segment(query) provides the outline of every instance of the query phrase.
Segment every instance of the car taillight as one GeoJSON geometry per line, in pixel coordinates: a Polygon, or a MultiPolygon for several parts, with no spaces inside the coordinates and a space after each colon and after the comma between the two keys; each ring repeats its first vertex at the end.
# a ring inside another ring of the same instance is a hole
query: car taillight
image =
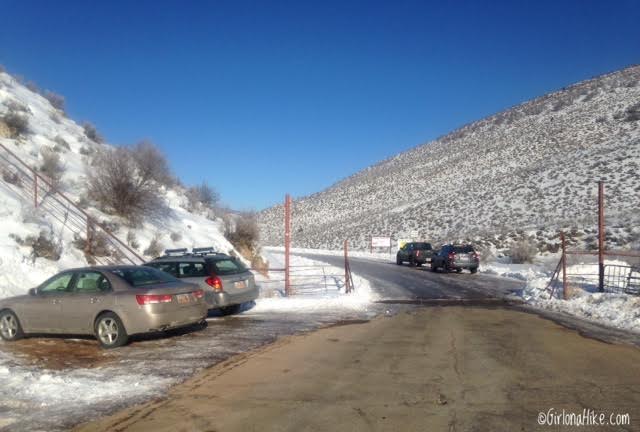
{"type": "Polygon", "coordinates": [[[448,255],[448,259],[451,261],[455,260],[455,255],[457,254],[453,253],[449,253],[448,255]]]}
{"type": "Polygon", "coordinates": [[[213,276],[215,277],[210,277],[205,280],[206,283],[212,287],[213,287],[214,291],[219,292],[223,290],[223,286],[222,282],[218,276],[213,276]]]}
{"type": "Polygon", "coordinates": [[[194,296],[198,299],[200,299],[204,297],[204,291],[202,290],[198,290],[194,292],[193,291],[194,296]]]}
{"type": "Polygon", "coordinates": [[[162,303],[168,303],[172,302],[172,295],[136,295],[136,300],[139,305],[155,304],[162,303]]]}
{"type": "Polygon", "coordinates": [[[420,251],[419,250],[416,252],[416,256],[420,256],[420,251]]]}
{"type": "Polygon", "coordinates": [[[473,259],[479,261],[479,256],[477,252],[474,252],[473,255],[473,259]]]}

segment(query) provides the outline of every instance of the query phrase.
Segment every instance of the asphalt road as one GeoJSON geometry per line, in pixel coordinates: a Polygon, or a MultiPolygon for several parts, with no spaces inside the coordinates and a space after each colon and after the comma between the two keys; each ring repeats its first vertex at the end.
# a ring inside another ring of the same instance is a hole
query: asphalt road
{"type": "MultiPolygon", "coordinates": [[[[515,291],[521,290],[525,284],[521,281],[477,273],[473,275],[466,271],[459,273],[435,273],[431,271],[429,266],[411,267],[405,264],[400,266],[392,262],[359,258],[350,258],[351,271],[369,280],[373,288],[383,299],[392,300],[452,300],[461,299],[476,300],[499,299],[515,291]]],[[[344,266],[344,258],[339,256],[327,255],[296,254],[304,257],[322,261],[338,267],[344,266]]]]}

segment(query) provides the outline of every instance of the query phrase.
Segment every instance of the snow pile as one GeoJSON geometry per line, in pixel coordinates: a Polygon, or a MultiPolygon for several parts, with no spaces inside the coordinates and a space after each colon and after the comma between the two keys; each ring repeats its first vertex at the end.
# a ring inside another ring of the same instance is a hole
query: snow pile
{"type": "MultiPolygon", "coordinates": [[[[268,311],[286,312],[290,311],[310,313],[326,310],[342,310],[367,311],[376,297],[372,290],[368,281],[356,274],[352,274],[354,289],[353,293],[345,294],[344,269],[315,261],[310,259],[292,255],[290,259],[291,271],[291,283],[294,295],[290,297],[284,297],[284,272],[271,270],[267,277],[257,274],[255,279],[261,288],[261,298],[256,301],[256,307],[250,312],[257,313],[268,311]]],[[[262,255],[269,263],[271,269],[284,269],[284,253],[282,248],[265,248],[262,255]]]]}
{"type": "MultiPolygon", "coordinates": [[[[22,294],[60,270],[87,265],[83,252],[73,245],[73,234],[60,223],[47,214],[34,209],[33,203],[20,197],[1,177],[0,180],[0,298],[22,294]],[[52,261],[42,258],[33,259],[31,247],[19,244],[29,237],[36,238],[44,230],[62,250],[60,261],[52,261]]],[[[52,152],[58,153],[65,166],[60,185],[61,190],[76,203],[86,194],[86,172],[90,168],[91,156],[109,144],[98,144],[87,137],[83,128],[51,105],[44,97],[29,90],[8,74],[0,71],[0,119],[9,112],[17,112],[28,121],[28,131],[17,138],[7,137],[6,129],[0,128],[0,142],[34,169],[42,165],[43,153],[52,152]]],[[[223,225],[221,220],[212,220],[203,212],[198,214],[188,211],[188,202],[183,187],[161,188],[165,207],[163,213],[147,219],[141,226],[131,227],[120,218],[103,213],[100,209],[90,206],[84,210],[96,219],[110,225],[115,235],[142,255],[154,239],[164,248],[211,246],[220,251],[228,252],[234,248],[222,235],[223,225]]],[[[154,257],[144,256],[148,260],[154,257]]]]}
{"type": "MultiPolygon", "coordinates": [[[[571,274],[570,295],[569,300],[562,300],[562,287],[556,288],[554,295],[550,296],[550,291],[546,289],[552,275],[554,267],[551,263],[557,263],[559,257],[553,256],[546,258],[545,263],[531,264],[512,264],[496,263],[482,264],[479,271],[526,281],[526,285],[522,292],[516,294],[531,306],[568,314],[605,325],[640,333],[640,296],[618,293],[597,293],[597,282],[592,275],[597,272],[597,267],[592,264],[575,264],[567,266],[567,274],[571,274]]],[[[617,260],[607,260],[604,265],[627,265],[627,263],[617,260]]]]}

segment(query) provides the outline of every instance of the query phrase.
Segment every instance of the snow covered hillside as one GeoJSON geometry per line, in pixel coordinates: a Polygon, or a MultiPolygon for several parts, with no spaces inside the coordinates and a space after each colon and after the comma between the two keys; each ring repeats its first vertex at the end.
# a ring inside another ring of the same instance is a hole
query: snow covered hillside
{"type": "MultiPolygon", "coordinates": [[[[63,167],[58,187],[96,220],[108,226],[112,232],[146,259],[151,259],[154,253],[172,247],[214,246],[218,250],[228,252],[234,248],[222,235],[223,223],[207,209],[202,208],[190,213],[185,188],[178,186],[160,188],[162,210],[133,227],[123,218],[103,213],[87,193],[86,175],[93,169],[91,163],[93,155],[109,146],[92,136],[91,130],[83,127],[68,118],[44,97],[28,89],[9,74],[0,71],[0,143],[36,170],[41,171],[47,155],[58,154],[63,167]]],[[[88,264],[85,256],[72,232],[44,211],[35,209],[32,200],[25,199],[19,185],[12,184],[12,168],[0,157],[0,297],[23,293],[61,269],[88,264]],[[39,237],[50,242],[55,251],[49,259],[34,256],[34,244],[39,237]]],[[[7,155],[0,148],[0,155],[7,155]]]]}
{"type": "MultiPolygon", "coordinates": [[[[540,250],[557,248],[557,239],[552,238],[559,227],[576,228],[577,237],[594,237],[585,227],[595,227],[597,180],[604,180],[607,196],[607,217],[611,228],[609,246],[627,247],[640,239],[640,232],[630,229],[640,224],[640,65],[592,79],[544,96],[468,125],[434,141],[417,147],[355,174],[320,193],[294,200],[293,211],[293,246],[323,249],[340,249],[343,239],[349,239],[355,247],[367,248],[371,236],[388,235],[394,238],[428,239],[435,242],[480,236],[494,245],[501,242],[507,246],[512,239],[539,232],[536,241],[540,250]],[[509,238],[504,235],[515,232],[519,233],[509,238]]],[[[261,212],[259,221],[263,243],[267,245],[283,245],[282,205],[261,212]]]]}

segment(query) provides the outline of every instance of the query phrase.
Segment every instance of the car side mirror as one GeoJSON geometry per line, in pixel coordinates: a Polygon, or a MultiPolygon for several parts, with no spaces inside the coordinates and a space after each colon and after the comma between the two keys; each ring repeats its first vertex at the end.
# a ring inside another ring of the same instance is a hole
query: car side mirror
{"type": "Polygon", "coordinates": [[[30,290],[29,288],[28,294],[32,296],[36,296],[38,293],[38,289],[36,288],[31,288],[30,290]]]}

